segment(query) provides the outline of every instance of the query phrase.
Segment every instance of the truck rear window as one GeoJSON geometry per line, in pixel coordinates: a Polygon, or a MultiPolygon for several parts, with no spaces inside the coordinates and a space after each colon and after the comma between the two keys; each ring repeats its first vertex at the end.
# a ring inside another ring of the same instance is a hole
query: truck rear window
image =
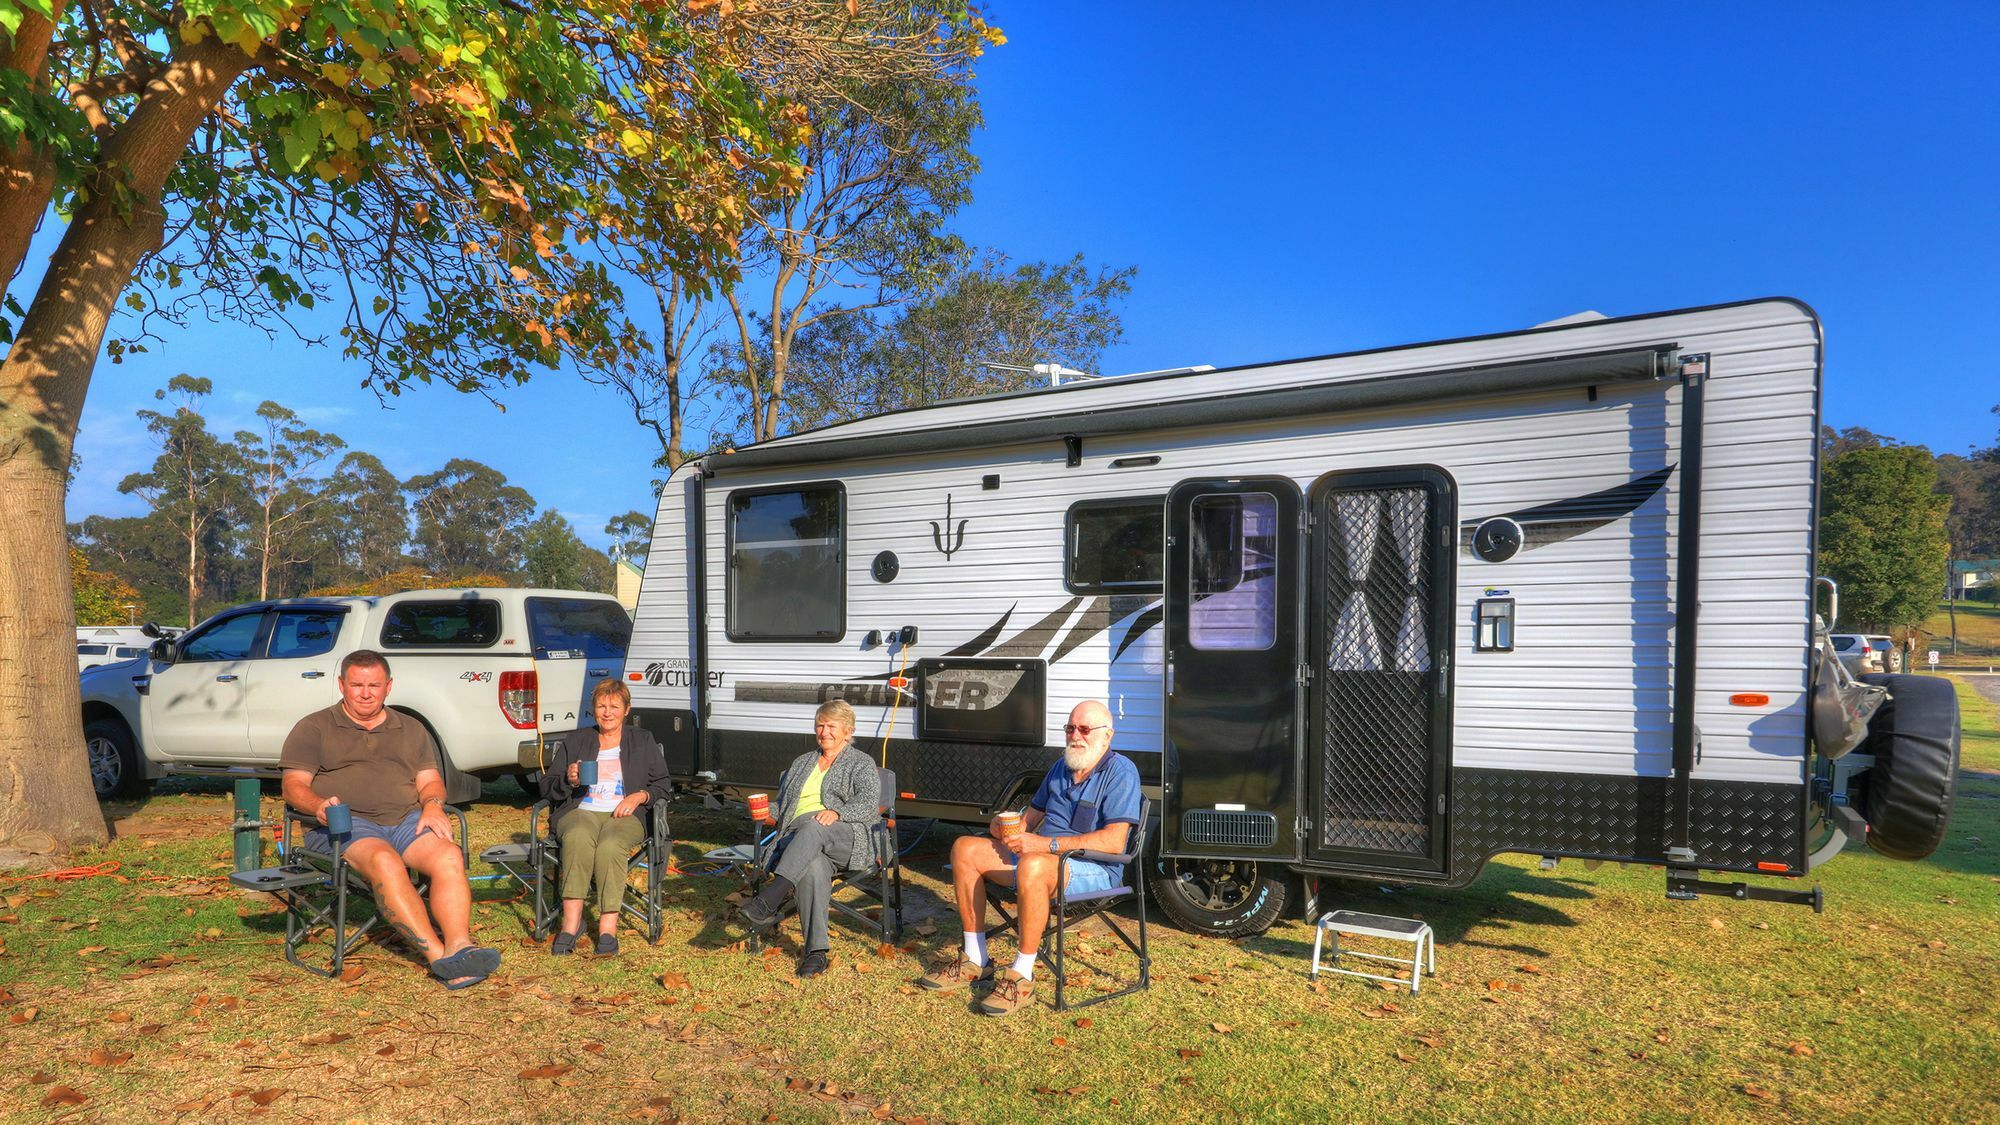
{"type": "Polygon", "coordinates": [[[631,621],[622,606],[610,600],[531,597],[527,599],[527,615],[531,640],[537,659],[623,659],[630,641],[631,621]]]}
{"type": "Polygon", "coordinates": [[[493,646],[500,634],[500,607],[497,601],[476,599],[401,602],[390,609],[382,626],[381,645],[384,649],[430,647],[479,648],[493,646]]]}

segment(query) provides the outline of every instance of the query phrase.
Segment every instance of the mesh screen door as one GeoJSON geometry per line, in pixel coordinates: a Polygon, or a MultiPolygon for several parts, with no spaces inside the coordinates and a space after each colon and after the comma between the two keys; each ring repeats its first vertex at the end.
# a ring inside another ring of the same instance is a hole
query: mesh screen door
{"type": "Polygon", "coordinates": [[[1443,490],[1425,474],[1348,474],[1317,491],[1315,517],[1320,627],[1318,691],[1319,795],[1317,849],[1423,860],[1437,855],[1436,795],[1440,792],[1443,764],[1433,647],[1449,640],[1439,636],[1441,578],[1436,547],[1443,490]]]}

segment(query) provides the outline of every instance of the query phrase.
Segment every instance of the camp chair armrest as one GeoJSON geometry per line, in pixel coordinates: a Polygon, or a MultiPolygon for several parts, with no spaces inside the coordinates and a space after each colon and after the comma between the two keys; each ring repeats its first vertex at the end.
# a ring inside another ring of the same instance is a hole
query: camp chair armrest
{"type": "Polygon", "coordinates": [[[1066,862],[1072,859],[1080,859],[1100,864],[1122,866],[1132,863],[1136,856],[1129,854],[1114,854],[1086,849],[1073,849],[1059,853],[1060,859],[1066,862]]]}
{"type": "MultiPolygon", "coordinates": [[[[541,815],[544,811],[552,809],[552,801],[547,798],[541,798],[530,805],[527,811],[528,821],[528,830],[531,841],[539,842],[543,837],[539,827],[541,815]]],[[[551,820],[550,829],[550,834],[553,835],[553,823],[551,820]]]]}

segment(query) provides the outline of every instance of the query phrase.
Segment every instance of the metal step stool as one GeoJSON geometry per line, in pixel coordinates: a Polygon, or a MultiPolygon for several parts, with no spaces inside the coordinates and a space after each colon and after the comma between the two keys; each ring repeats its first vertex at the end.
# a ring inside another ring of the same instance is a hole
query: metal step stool
{"type": "Polygon", "coordinates": [[[1339,967],[1342,954],[1411,967],[1410,990],[1414,994],[1420,990],[1421,979],[1426,969],[1435,976],[1435,941],[1433,932],[1426,922],[1338,909],[1322,915],[1316,923],[1312,968],[1309,978],[1316,980],[1322,969],[1322,945],[1328,933],[1334,934],[1327,972],[1392,983],[1403,983],[1399,978],[1339,967]],[[1409,959],[1342,948],[1339,939],[1342,934],[1410,943],[1413,955],[1409,959]]]}

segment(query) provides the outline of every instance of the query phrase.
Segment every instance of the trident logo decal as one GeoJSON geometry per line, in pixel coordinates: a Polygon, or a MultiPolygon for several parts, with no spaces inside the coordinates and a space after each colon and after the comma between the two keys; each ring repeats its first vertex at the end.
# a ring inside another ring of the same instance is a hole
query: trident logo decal
{"type": "Polygon", "coordinates": [[[929,521],[933,532],[934,544],[947,560],[963,546],[965,528],[970,519],[959,519],[955,529],[952,529],[952,499],[948,492],[946,516],[942,525],[936,521],[929,521]]]}

